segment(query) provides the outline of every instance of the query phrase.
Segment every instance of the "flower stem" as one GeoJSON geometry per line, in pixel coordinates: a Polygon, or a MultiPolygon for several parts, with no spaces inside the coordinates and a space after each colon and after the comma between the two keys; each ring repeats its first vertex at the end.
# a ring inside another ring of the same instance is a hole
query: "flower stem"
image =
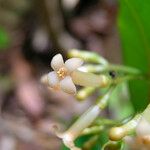
{"type": "Polygon", "coordinates": [[[96,134],[99,133],[99,132],[104,130],[106,128],[102,125],[100,126],[93,126],[89,128],[85,128],[81,134],[82,135],[96,134]]]}
{"type": "Polygon", "coordinates": [[[106,68],[106,70],[113,70],[122,72],[130,74],[139,75],[141,74],[141,71],[139,69],[131,67],[120,65],[109,64],[106,68]]]}
{"type": "Polygon", "coordinates": [[[113,89],[114,91],[115,86],[111,86],[107,93],[102,97],[99,97],[97,100],[97,107],[98,105],[100,109],[103,109],[107,106],[109,98],[112,93],[113,89]]]}
{"type": "Polygon", "coordinates": [[[140,70],[135,68],[126,66],[113,64],[101,65],[95,65],[87,64],[89,65],[85,65],[79,68],[79,70],[87,72],[98,73],[103,73],[108,72],[113,70],[113,71],[125,73],[135,75],[141,75],[142,73],[140,70]]]}
{"type": "Polygon", "coordinates": [[[125,75],[127,76],[119,77],[118,77],[111,82],[114,84],[118,84],[122,82],[131,80],[136,79],[140,79],[140,77],[135,75],[125,75]]]}

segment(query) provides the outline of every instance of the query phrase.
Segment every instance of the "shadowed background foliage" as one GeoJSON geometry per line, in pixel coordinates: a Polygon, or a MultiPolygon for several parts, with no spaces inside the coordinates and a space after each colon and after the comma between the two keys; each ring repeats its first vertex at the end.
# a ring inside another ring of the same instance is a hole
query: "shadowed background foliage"
{"type": "MultiPolygon", "coordinates": [[[[113,63],[122,64],[138,68],[145,73],[145,77],[149,78],[150,56],[150,22],[148,18],[150,13],[150,1],[148,0],[94,0],[0,0],[0,114],[0,150],[30,150],[34,149],[41,150],[51,150],[68,149],[50,132],[50,124],[57,121],[67,128],[74,120],[92,104],[95,99],[96,95],[89,97],[85,102],[79,102],[72,96],[47,90],[39,81],[41,75],[50,71],[50,63],[51,59],[56,53],[62,53],[65,59],[68,51],[73,48],[82,49],[97,52],[113,63]]],[[[123,119],[131,115],[144,109],[149,102],[149,82],[136,80],[129,83],[125,83],[118,86],[110,99],[109,106],[106,110],[103,115],[112,118],[123,119]]],[[[108,141],[107,131],[95,137],[96,141],[91,148],[93,150],[100,150],[103,144],[108,141]]],[[[76,140],[77,145],[84,145],[85,150],[91,149],[85,144],[91,136],[84,136],[76,140]]],[[[100,90],[100,93],[104,91],[100,90]]]]}

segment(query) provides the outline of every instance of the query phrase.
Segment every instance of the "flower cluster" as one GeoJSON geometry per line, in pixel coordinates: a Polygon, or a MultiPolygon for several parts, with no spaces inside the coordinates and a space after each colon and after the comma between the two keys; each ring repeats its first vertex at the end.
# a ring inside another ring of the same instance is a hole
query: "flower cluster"
{"type": "MultiPolygon", "coordinates": [[[[92,132],[97,132],[100,130],[98,125],[93,125],[94,120],[96,120],[101,111],[108,105],[108,101],[117,84],[123,81],[131,80],[133,75],[139,75],[139,72],[136,70],[128,67],[124,67],[110,64],[102,57],[94,53],[82,51],[78,51],[74,50],[71,54],[71,57],[79,57],[77,58],[70,58],[64,62],[62,55],[60,54],[55,55],[52,59],[51,64],[52,69],[54,70],[43,76],[42,75],[41,81],[46,84],[50,88],[56,90],[60,90],[66,93],[71,94],[76,94],[77,90],[75,85],[79,85],[84,87],[78,92],[76,96],[81,100],[87,97],[99,88],[107,87],[107,92],[102,96],[101,94],[97,99],[96,104],[91,107],[82,115],[77,120],[69,129],[64,132],[59,132],[56,126],[51,127],[55,130],[57,137],[61,138],[63,142],[66,146],[72,150],[82,150],[76,146],[74,142],[76,138],[85,134],[83,134],[86,128],[92,132]],[[114,78],[109,74],[112,70],[120,75],[114,78]],[[86,64],[82,67],[83,60],[91,64],[86,64]]],[[[120,126],[112,127],[109,133],[109,138],[111,142],[108,142],[104,147],[110,144],[115,143],[120,143],[117,141],[125,141],[127,144],[129,137],[132,138],[132,144],[134,139],[130,136],[136,131],[137,139],[143,140],[147,142],[147,145],[144,143],[150,150],[150,123],[140,114],[137,114],[136,116],[124,124],[120,124],[120,126]]],[[[150,106],[145,110],[149,110],[149,111],[145,111],[148,116],[150,111],[150,106]]],[[[113,124],[117,125],[119,123],[113,122],[113,124]]]]}
{"type": "MultiPolygon", "coordinates": [[[[52,69],[54,70],[43,76],[42,75],[41,81],[46,84],[46,85],[52,89],[57,90],[61,90],[66,93],[71,94],[76,94],[76,88],[75,84],[78,85],[86,87],[86,89],[91,90],[88,93],[94,92],[93,88],[94,89],[101,87],[108,87],[110,84],[109,76],[108,78],[106,75],[100,74],[94,74],[90,72],[88,72],[80,71],[80,68],[83,63],[83,61],[85,58],[83,59],[82,57],[78,58],[71,58],[67,60],[64,62],[63,58],[61,54],[57,54],[52,58],[51,65],[52,69]]],[[[69,129],[64,132],[58,132],[58,128],[52,128],[54,129],[57,136],[62,139],[63,143],[69,148],[72,150],[80,150],[80,148],[76,147],[74,143],[74,140],[81,134],[83,130],[92,124],[92,123],[97,117],[101,111],[105,106],[108,100],[109,96],[108,95],[112,92],[108,92],[105,96],[101,97],[101,101],[99,99],[97,104],[91,107],[73,124],[69,129]]],[[[94,56],[89,54],[88,54],[88,59],[85,60],[96,60],[90,58],[94,56]]],[[[98,56],[96,54],[96,59],[97,57],[99,63],[101,59],[98,59],[98,56]]],[[[95,54],[94,57],[95,59],[95,54]]]]}

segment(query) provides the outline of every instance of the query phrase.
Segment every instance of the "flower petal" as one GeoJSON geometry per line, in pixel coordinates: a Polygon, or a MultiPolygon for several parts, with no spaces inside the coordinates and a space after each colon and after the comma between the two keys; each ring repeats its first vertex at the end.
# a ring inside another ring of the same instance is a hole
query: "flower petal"
{"type": "Polygon", "coordinates": [[[61,54],[59,54],[55,55],[52,59],[51,63],[51,67],[56,71],[58,71],[62,66],[63,68],[64,64],[63,58],[61,54]]]}
{"type": "Polygon", "coordinates": [[[63,91],[69,94],[75,94],[76,92],[76,88],[70,76],[66,76],[63,80],[60,81],[60,86],[63,91]]]}
{"type": "Polygon", "coordinates": [[[68,71],[71,72],[75,70],[80,67],[83,63],[83,60],[79,58],[70,58],[72,59],[68,59],[65,63],[65,65],[68,71]]]}
{"type": "Polygon", "coordinates": [[[58,86],[59,82],[59,79],[56,72],[55,71],[51,71],[53,72],[48,73],[47,77],[49,86],[53,88],[57,86],[58,86]]]}

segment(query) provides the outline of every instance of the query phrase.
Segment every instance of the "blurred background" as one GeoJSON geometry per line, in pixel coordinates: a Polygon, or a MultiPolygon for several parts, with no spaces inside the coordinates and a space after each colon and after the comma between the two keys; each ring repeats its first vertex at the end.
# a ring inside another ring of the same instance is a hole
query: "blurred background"
{"type": "MultiPolygon", "coordinates": [[[[117,18],[119,10],[119,5],[117,0],[0,0],[0,150],[59,150],[62,146],[62,142],[54,135],[50,131],[50,123],[59,122],[65,127],[71,124],[72,120],[87,109],[92,103],[92,101],[88,100],[84,102],[78,102],[71,96],[60,92],[58,93],[50,91],[40,83],[40,78],[44,73],[48,73],[51,69],[50,65],[51,59],[55,54],[60,53],[66,58],[67,53],[70,49],[75,48],[97,52],[113,63],[122,64],[122,53],[120,43],[120,38],[118,33],[117,18]]],[[[130,102],[127,112],[133,112],[134,108],[130,102]]],[[[138,104],[135,108],[141,109],[140,104],[138,104]]],[[[144,100],[143,108],[148,103],[144,100]]],[[[124,61],[128,63],[130,66],[130,61],[124,61]]],[[[126,87],[124,91],[128,91],[126,87]]],[[[128,100],[127,93],[125,95],[128,100]]],[[[89,99],[94,99],[94,95],[93,97],[89,99]]],[[[114,105],[109,105],[113,107],[114,109],[114,105]]]]}

